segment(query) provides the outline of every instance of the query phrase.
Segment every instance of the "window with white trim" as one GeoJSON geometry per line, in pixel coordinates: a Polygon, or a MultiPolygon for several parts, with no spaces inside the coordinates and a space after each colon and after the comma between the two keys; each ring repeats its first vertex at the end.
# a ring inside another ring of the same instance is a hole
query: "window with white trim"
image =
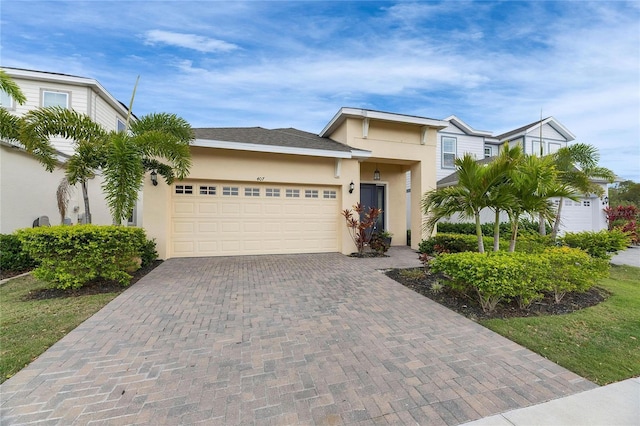
{"type": "Polygon", "coordinates": [[[69,94],[70,93],[66,92],[43,90],[42,93],[42,107],[56,107],[69,108],[69,94]]]}
{"type": "Polygon", "coordinates": [[[456,152],[456,147],[457,139],[453,137],[449,137],[443,136],[441,140],[442,156],[442,168],[455,168],[456,152]]]}
{"type": "Polygon", "coordinates": [[[175,188],[175,193],[178,194],[193,194],[193,186],[191,185],[176,185],[175,188]]]}
{"type": "Polygon", "coordinates": [[[319,198],[319,194],[318,190],[305,190],[305,198],[319,198]]]}
{"type": "Polygon", "coordinates": [[[285,195],[286,193],[286,198],[299,198],[300,196],[300,190],[298,189],[286,189],[285,195]]]}
{"type": "Polygon", "coordinates": [[[484,149],[484,156],[485,158],[492,157],[493,155],[493,151],[492,146],[485,146],[484,149]]]}
{"type": "Polygon", "coordinates": [[[126,123],[118,118],[117,119],[117,124],[116,128],[117,132],[122,132],[126,131],[126,123]]]}
{"type": "Polygon", "coordinates": [[[266,197],[280,197],[280,189],[278,188],[266,188],[265,193],[266,197]]]}
{"type": "Polygon", "coordinates": [[[549,142],[549,153],[552,154],[558,151],[562,146],[562,144],[558,143],[549,142]]]}
{"type": "Polygon", "coordinates": [[[335,199],[337,198],[337,194],[335,190],[324,190],[323,193],[323,198],[326,199],[335,199]]]}
{"type": "Polygon", "coordinates": [[[13,98],[6,92],[2,90],[0,90],[0,107],[1,107],[8,110],[14,110],[15,108],[15,102],[13,98]]]}
{"type": "Polygon", "coordinates": [[[210,186],[202,185],[199,187],[199,191],[200,195],[216,195],[216,186],[210,186]]]}
{"type": "Polygon", "coordinates": [[[244,194],[245,196],[250,197],[256,197],[260,196],[260,189],[255,187],[245,187],[244,194]]]}
{"type": "Polygon", "coordinates": [[[223,187],[223,195],[226,196],[238,196],[239,194],[239,187],[236,187],[227,186],[223,187]]]}
{"type": "Polygon", "coordinates": [[[532,140],[532,152],[531,150],[532,155],[539,156],[544,155],[546,154],[545,150],[544,141],[536,140],[532,140]]]}

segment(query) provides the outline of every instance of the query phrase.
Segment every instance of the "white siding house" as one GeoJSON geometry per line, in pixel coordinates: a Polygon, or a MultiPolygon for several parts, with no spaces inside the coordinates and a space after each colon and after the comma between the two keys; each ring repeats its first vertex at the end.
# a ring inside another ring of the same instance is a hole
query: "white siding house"
{"type": "MultiPolygon", "coordinates": [[[[59,167],[52,173],[47,172],[41,164],[14,142],[0,141],[0,233],[10,233],[20,228],[31,227],[34,220],[41,216],[48,216],[52,225],[63,222],[57,207],[56,190],[65,172],[59,167]]],[[[71,109],[88,115],[107,130],[116,130],[119,122],[126,122],[127,109],[110,94],[94,79],[54,73],[2,67],[4,71],[17,83],[27,99],[26,104],[18,105],[3,92],[1,107],[18,116],[38,107],[56,105],[71,109]]],[[[89,197],[93,224],[111,224],[112,220],[101,190],[102,178],[98,176],[89,182],[89,197]]],[[[68,206],[67,218],[73,223],[79,222],[84,214],[84,204],[79,186],[72,191],[68,206]]],[[[52,141],[59,154],[61,165],[73,152],[73,145],[70,141],[55,137],[52,141]]]]}
{"type": "MultiPolygon", "coordinates": [[[[445,119],[450,125],[438,132],[438,139],[436,161],[436,171],[439,188],[457,183],[453,161],[467,153],[471,154],[478,160],[498,155],[500,146],[505,144],[522,146],[525,153],[535,155],[552,153],[574,141],[575,137],[571,132],[553,117],[549,117],[493,137],[492,132],[476,130],[454,115],[445,119]]],[[[598,231],[607,228],[606,216],[603,210],[606,206],[605,200],[594,195],[584,194],[578,201],[564,200],[562,210],[560,232],[598,231]]],[[[488,210],[481,212],[481,223],[493,223],[495,214],[488,210]]],[[[454,222],[468,222],[472,221],[455,215],[445,221],[454,222]]],[[[607,183],[597,182],[607,192],[607,183]]],[[[502,220],[507,221],[507,217],[503,213],[502,220]]],[[[410,192],[409,182],[406,191],[410,192]]],[[[411,181],[407,176],[407,182],[411,181]]]]}

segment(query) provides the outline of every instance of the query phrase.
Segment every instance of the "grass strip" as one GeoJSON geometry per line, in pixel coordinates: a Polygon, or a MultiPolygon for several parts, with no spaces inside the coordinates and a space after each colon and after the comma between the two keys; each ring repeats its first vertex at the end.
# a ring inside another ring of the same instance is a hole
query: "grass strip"
{"type": "Polygon", "coordinates": [[[39,300],[29,300],[29,293],[48,287],[47,283],[38,280],[29,275],[14,279],[0,286],[0,383],[8,379],[35,359],[43,352],[100,309],[119,294],[118,292],[39,300]]]}
{"type": "Polygon", "coordinates": [[[596,306],[564,315],[518,318],[481,320],[482,325],[574,372],[600,385],[611,383],[640,375],[640,268],[612,265],[610,277],[599,282],[598,286],[612,293],[608,299],[596,306]]]}

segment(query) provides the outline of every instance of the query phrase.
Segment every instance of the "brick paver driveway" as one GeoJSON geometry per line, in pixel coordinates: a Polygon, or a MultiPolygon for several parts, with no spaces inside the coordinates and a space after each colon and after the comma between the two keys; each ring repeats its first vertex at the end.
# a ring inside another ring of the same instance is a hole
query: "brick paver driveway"
{"type": "Polygon", "coordinates": [[[403,287],[375,269],[396,266],[417,266],[416,255],[407,249],[393,249],[388,259],[355,259],[335,254],[186,259],[170,259],[89,319],[28,367],[2,385],[2,424],[38,423],[51,424],[247,424],[456,424],[596,387],[576,375],[403,287]]]}

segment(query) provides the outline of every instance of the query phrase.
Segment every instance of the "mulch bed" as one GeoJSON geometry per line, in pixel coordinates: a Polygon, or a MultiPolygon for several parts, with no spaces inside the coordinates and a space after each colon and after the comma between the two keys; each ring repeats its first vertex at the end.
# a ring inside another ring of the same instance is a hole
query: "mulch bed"
{"type": "MultiPolygon", "coordinates": [[[[420,278],[409,278],[401,274],[402,269],[393,269],[386,272],[387,276],[420,294],[448,308],[473,320],[496,318],[527,317],[545,315],[556,315],[565,314],[596,305],[609,297],[610,293],[603,289],[595,287],[584,293],[567,293],[558,305],[554,302],[553,296],[547,296],[543,299],[533,302],[528,309],[521,309],[515,301],[500,303],[495,311],[489,314],[484,312],[478,302],[475,294],[469,296],[445,286],[438,292],[431,291],[431,286],[438,281],[444,282],[444,276],[424,273],[420,278]]],[[[413,268],[419,271],[423,268],[413,268]]]]}
{"type": "Polygon", "coordinates": [[[25,300],[41,300],[57,298],[75,297],[98,294],[109,293],[119,293],[128,288],[139,280],[162,263],[161,259],[156,261],[144,267],[139,269],[133,273],[133,277],[129,285],[125,287],[114,281],[102,279],[95,279],[88,283],[77,289],[66,289],[64,290],[51,288],[47,288],[31,291],[25,298],[25,300]]]}

